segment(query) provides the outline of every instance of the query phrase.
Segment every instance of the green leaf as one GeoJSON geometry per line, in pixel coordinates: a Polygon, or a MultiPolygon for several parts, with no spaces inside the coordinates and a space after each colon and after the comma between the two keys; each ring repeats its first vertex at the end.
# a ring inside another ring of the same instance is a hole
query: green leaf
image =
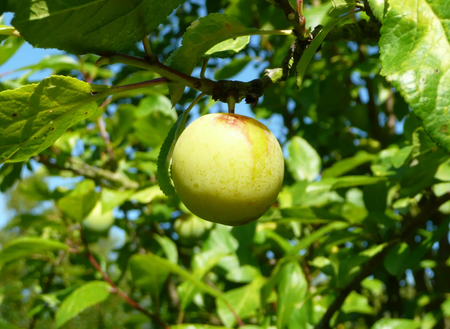
{"type": "Polygon", "coordinates": [[[289,254],[293,256],[297,255],[301,250],[307,248],[318,239],[326,234],[336,230],[344,230],[351,226],[347,223],[339,222],[333,222],[314,231],[309,235],[301,239],[298,244],[294,246],[291,250],[289,254]]]}
{"type": "Polygon", "coordinates": [[[11,36],[15,33],[14,32],[16,29],[12,26],[3,25],[2,23],[3,21],[1,16],[0,18],[0,35],[5,36],[11,36]]]}
{"type": "Polygon", "coordinates": [[[108,283],[101,281],[94,281],[87,283],[77,289],[73,292],[64,300],[56,314],[55,319],[55,324],[56,328],[59,328],[67,322],[88,308],[93,306],[106,300],[110,294],[111,287],[108,283]]]}
{"type": "Polygon", "coordinates": [[[23,38],[15,37],[16,36],[12,36],[7,38],[6,39],[0,46],[0,66],[2,65],[12,57],[24,42],[23,38]]]}
{"type": "Polygon", "coordinates": [[[371,161],[375,158],[375,155],[368,153],[364,151],[359,151],[356,155],[350,158],[344,159],[339,161],[335,163],[329,168],[325,169],[322,174],[322,178],[338,177],[356,168],[361,165],[371,161]]]}
{"type": "Polygon", "coordinates": [[[86,53],[103,53],[123,50],[141,40],[148,35],[163,22],[172,11],[185,0],[167,0],[163,2],[155,0],[130,0],[126,2],[115,0],[84,0],[67,2],[53,1],[43,6],[41,1],[34,0],[21,3],[17,8],[12,24],[17,28],[25,39],[35,47],[46,48],[55,48],[79,54],[86,53]]]}
{"type": "Polygon", "coordinates": [[[436,242],[438,242],[444,236],[448,233],[449,229],[450,217],[447,217],[438,227],[435,231],[434,231],[425,239],[415,249],[411,251],[403,265],[405,271],[407,268],[411,268],[414,270],[420,265],[419,261],[426,255],[436,242]]]}
{"type": "Polygon", "coordinates": [[[447,182],[450,181],[450,159],[446,161],[439,166],[434,177],[439,180],[447,182]]]}
{"type": "Polygon", "coordinates": [[[410,252],[409,246],[405,243],[401,243],[401,244],[393,247],[389,251],[384,260],[384,265],[387,271],[392,275],[396,276],[403,272],[405,268],[405,263],[409,256],[410,252]]]}
{"type": "MultiPolygon", "coordinates": [[[[158,297],[170,273],[169,269],[165,267],[157,265],[153,258],[148,255],[142,255],[138,254],[133,256],[132,256],[129,262],[129,266],[132,278],[132,280],[135,285],[143,287],[146,290],[150,292],[150,295],[154,298],[158,297]]],[[[169,260],[168,262],[172,264],[169,260]]]]}
{"type": "Polygon", "coordinates": [[[89,84],[70,77],[52,76],[45,79],[38,84],[30,84],[18,89],[0,92],[0,162],[17,162],[26,160],[30,157],[41,152],[51,145],[70,127],[93,114],[99,108],[95,101],[107,96],[110,87],[106,86],[89,84]]]}
{"type": "Polygon", "coordinates": [[[416,158],[423,154],[424,154],[437,148],[436,144],[432,141],[428,135],[427,135],[422,127],[416,128],[412,135],[412,148],[411,152],[412,157],[416,158]]]}
{"type": "Polygon", "coordinates": [[[285,208],[280,210],[283,217],[288,218],[291,220],[304,222],[309,223],[327,223],[333,220],[338,220],[343,221],[342,217],[323,208],[317,207],[298,207],[296,208],[285,208]]]}
{"type": "Polygon", "coordinates": [[[270,239],[271,239],[276,242],[279,246],[286,254],[290,252],[292,249],[292,245],[282,236],[274,231],[270,229],[265,230],[261,232],[265,235],[265,238],[270,239]]]}
{"type": "Polygon", "coordinates": [[[385,290],[385,286],[383,282],[377,279],[373,278],[365,278],[361,283],[361,287],[362,287],[368,290],[375,296],[382,296],[382,295],[385,290]]]}
{"type": "Polygon", "coordinates": [[[4,265],[10,262],[35,255],[47,255],[51,252],[59,250],[66,250],[68,249],[67,245],[58,241],[54,240],[46,239],[38,237],[22,237],[14,240],[4,247],[4,249],[0,251],[0,265],[4,265]]]}
{"type": "Polygon", "coordinates": [[[246,47],[250,40],[250,36],[245,36],[226,40],[216,45],[207,51],[204,56],[207,57],[213,57],[226,58],[231,56],[241,51],[246,47]]]}
{"type": "MultiPolygon", "coordinates": [[[[177,49],[167,60],[166,65],[176,70],[186,74],[191,74],[200,58],[209,50],[218,44],[226,40],[246,35],[254,34],[256,30],[247,28],[240,23],[236,18],[222,14],[214,13],[194,21],[183,36],[182,42],[182,46],[177,49]]],[[[173,105],[177,104],[184,92],[185,86],[178,85],[169,87],[173,105]]]]}
{"type": "Polygon", "coordinates": [[[420,327],[420,323],[416,322],[412,320],[402,319],[382,319],[378,321],[370,328],[373,329],[416,329],[420,327]]]}
{"type": "MultiPolygon", "coordinates": [[[[170,329],[232,329],[228,327],[214,326],[207,324],[190,324],[184,323],[186,324],[179,324],[172,326],[170,326],[170,329]]],[[[243,326],[245,327],[240,327],[240,329],[246,329],[247,326],[243,326]]],[[[252,328],[247,328],[250,329],[252,328]]]]}
{"type": "Polygon", "coordinates": [[[357,5],[355,0],[332,0],[333,6],[332,10],[330,11],[329,16],[334,17],[338,17],[348,12],[357,5]]]}
{"type": "Polygon", "coordinates": [[[307,27],[315,28],[318,25],[326,23],[326,22],[329,18],[328,19],[328,14],[334,5],[330,2],[326,2],[328,3],[321,3],[320,5],[316,6],[309,7],[308,9],[304,11],[304,16],[306,20],[307,27]]]}
{"type": "Polygon", "coordinates": [[[271,274],[270,278],[268,279],[264,285],[261,290],[261,303],[264,307],[267,303],[269,298],[272,293],[274,288],[276,287],[279,282],[281,277],[281,270],[285,264],[291,261],[292,261],[296,260],[291,257],[284,257],[279,260],[271,274]]]}
{"type": "Polygon", "coordinates": [[[135,114],[136,118],[133,125],[137,139],[139,139],[143,145],[150,147],[156,147],[162,145],[171,128],[177,120],[177,113],[172,107],[169,99],[162,95],[157,94],[148,96],[141,101],[135,114]]]}
{"type": "Polygon", "coordinates": [[[349,314],[349,313],[353,313],[372,314],[373,312],[373,308],[369,305],[369,301],[367,297],[357,293],[358,292],[352,291],[345,300],[345,301],[341,309],[343,312],[349,314]]]}
{"type": "Polygon", "coordinates": [[[258,278],[251,283],[245,286],[227,291],[223,296],[223,299],[216,299],[217,311],[222,322],[228,327],[234,327],[236,324],[236,319],[232,311],[229,309],[229,304],[241,319],[245,319],[255,314],[255,312],[260,306],[260,291],[264,282],[264,278],[258,278]]]}
{"type": "Polygon", "coordinates": [[[387,77],[394,87],[399,90],[416,115],[423,121],[423,126],[432,139],[440,146],[450,151],[450,114],[447,110],[449,102],[450,86],[449,74],[450,66],[450,41],[450,27],[447,22],[450,11],[446,0],[429,1],[423,0],[406,1],[402,0],[389,0],[389,9],[382,23],[381,38],[379,42],[382,66],[381,74],[387,77]]]}
{"type": "MultiPolygon", "coordinates": [[[[226,254],[218,252],[214,250],[210,250],[194,256],[191,267],[194,271],[192,275],[198,279],[199,281],[202,280],[205,275],[213,269],[217,264],[226,254]]],[[[180,306],[181,310],[185,310],[191,303],[194,297],[200,290],[192,281],[186,281],[179,285],[178,289],[180,300],[180,306]]]]}
{"type": "Polygon", "coordinates": [[[287,167],[290,173],[291,173],[295,180],[300,181],[304,180],[313,181],[315,180],[320,172],[321,164],[321,159],[315,149],[304,139],[300,137],[296,136],[290,140],[288,148],[289,154],[290,155],[286,160],[287,167]]]}
{"type": "Polygon", "coordinates": [[[216,80],[222,80],[229,79],[236,75],[244,69],[248,64],[251,60],[251,56],[245,56],[245,57],[238,59],[233,60],[222,68],[216,72],[215,77],[216,80]]]}
{"type": "Polygon", "coordinates": [[[0,319],[0,329],[20,329],[20,328],[12,324],[1,318],[0,319]]]}
{"type": "Polygon", "coordinates": [[[233,269],[226,274],[226,279],[232,282],[243,283],[247,283],[252,281],[259,277],[261,277],[261,273],[259,269],[253,266],[247,265],[246,265],[233,269]]]}
{"type": "Polygon", "coordinates": [[[91,180],[84,180],[77,185],[76,188],[67,195],[62,198],[58,200],[58,206],[61,211],[71,218],[79,222],[85,219],[92,210],[96,204],[99,197],[97,192],[95,190],[95,183],[91,180]]]}
{"type": "Polygon", "coordinates": [[[98,201],[93,208],[88,214],[82,223],[84,228],[96,232],[104,232],[110,229],[110,228],[114,223],[114,216],[112,210],[106,211],[102,210],[102,205],[101,201],[98,201]]]}
{"type": "Polygon", "coordinates": [[[441,304],[441,309],[444,315],[444,316],[449,317],[450,317],[450,299],[448,299],[441,304]]]}
{"type": "Polygon", "coordinates": [[[204,250],[215,250],[218,252],[232,253],[236,252],[239,246],[239,243],[235,237],[233,237],[229,228],[221,225],[217,225],[210,233],[207,239],[204,244],[204,250]]]}
{"type": "Polygon", "coordinates": [[[307,68],[308,68],[309,64],[322,43],[326,36],[331,30],[341,19],[339,18],[335,18],[330,20],[320,32],[316,35],[308,48],[303,53],[299,62],[297,66],[297,88],[301,88],[307,68]]]}
{"type": "Polygon", "coordinates": [[[5,12],[15,12],[18,1],[21,1],[19,0],[2,0],[0,6],[0,15],[1,15],[5,12]]]}
{"type": "Polygon", "coordinates": [[[179,117],[168,133],[161,147],[157,162],[157,176],[158,182],[162,192],[169,197],[176,195],[174,187],[169,174],[169,169],[172,157],[173,150],[177,140],[186,126],[187,116],[188,115],[185,110],[179,117]]]}
{"type": "Polygon", "coordinates": [[[398,150],[392,158],[392,160],[391,160],[394,167],[395,168],[399,168],[404,165],[409,158],[413,149],[413,146],[407,146],[403,148],[399,150],[398,150]]]}
{"type": "Polygon", "coordinates": [[[368,0],[369,5],[375,17],[381,22],[382,22],[388,10],[389,5],[387,0],[368,0]]]}
{"type": "Polygon", "coordinates": [[[163,236],[155,235],[155,239],[160,245],[164,252],[166,256],[172,263],[177,264],[178,262],[178,252],[176,244],[169,238],[165,236],[163,236]]]}
{"type": "Polygon", "coordinates": [[[413,197],[435,183],[434,177],[441,163],[442,163],[448,159],[448,152],[441,149],[434,152],[429,152],[418,157],[414,166],[408,167],[401,180],[401,184],[402,188],[400,192],[400,197],[413,197]]]}
{"type": "Polygon", "coordinates": [[[277,328],[283,329],[289,322],[296,304],[300,303],[306,295],[308,284],[302,269],[298,263],[299,262],[289,262],[282,267],[280,274],[280,280],[278,284],[277,318],[277,328]]]}
{"type": "MultiPolygon", "coordinates": [[[[163,271],[172,273],[177,274],[185,279],[190,281],[197,287],[201,290],[217,298],[222,298],[222,293],[219,291],[212,288],[179,266],[163,258],[157,256],[153,254],[149,254],[145,255],[137,255],[133,256],[130,262],[132,262],[136,268],[139,267],[140,274],[139,275],[144,281],[144,273],[147,273],[147,277],[158,271],[163,271]]],[[[147,278],[148,281],[151,281],[151,278],[147,278]]],[[[136,270],[133,272],[138,273],[136,270]]]]}
{"type": "Polygon", "coordinates": [[[136,192],[130,197],[131,199],[144,204],[148,204],[156,199],[162,199],[166,198],[165,196],[158,185],[154,185],[154,186],[149,187],[136,192]]]}
{"type": "Polygon", "coordinates": [[[129,200],[131,196],[135,193],[135,190],[114,190],[106,188],[102,188],[101,196],[102,210],[104,212],[108,212],[106,211],[112,210],[116,207],[122,205],[125,201],[129,200]]]}
{"type": "Polygon", "coordinates": [[[359,176],[342,176],[344,177],[332,178],[325,178],[320,181],[309,184],[306,190],[307,192],[320,191],[324,192],[334,190],[340,188],[346,188],[360,186],[377,184],[386,181],[387,179],[383,177],[359,176]]]}

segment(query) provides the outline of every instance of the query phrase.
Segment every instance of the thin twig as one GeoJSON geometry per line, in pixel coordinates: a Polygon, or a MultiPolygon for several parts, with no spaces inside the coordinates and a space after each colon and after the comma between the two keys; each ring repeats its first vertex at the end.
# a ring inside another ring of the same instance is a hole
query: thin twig
{"type": "Polygon", "coordinates": [[[101,267],[96,260],[90,251],[88,243],[84,235],[82,228],[80,226],[80,232],[86,252],[86,256],[90,262],[93,267],[100,273],[105,281],[110,285],[112,289],[111,293],[116,293],[123,299],[132,307],[145,315],[155,322],[159,327],[166,329],[170,329],[168,325],[157,316],[154,314],[146,310],[138,303],[132,299],[123,291],[118,288],[111,279],[105,271],[103,271],[101,267]]]}
{"type": "Polygon", "coordinates": [[[297,37],[301,38],[305,38],[306,31],[305,24],[306,22],[304,17],[300,11],[302,1],[297,1],[297,10],[294,9],[289,1],[290,0],[274,0],[277,7],[284,11],[287,20],[293,27],[297,37]]]}
{"type": "MultiPolygon", "coordinates": [[[[102,116],[99,116],[97,120],[97,124],[100,131],[100,134],[105,143],[106,148],[109,156],[109,159],[112,160],[114,159],[114,154],[112,144],[110,140],[106,130],[105,123],[102,116]]],[[[105,107],[111,102],[111,98],[107,98],[100,107],[100,108],[104,108],[105,107]]]]}
{"type": "Polygon", "coordinates": [[[34,156],[33,160],[43,164],[49,168],[52,168],[60,170],[65,170],[70,171],[78,175],[88,178],[92,179],[100,184],[109,186],[114,185],[113,183],[127,189],[135,189],[139,188],[139,184],[134,181],[129,179],[126,175],[116,172],[114,172],[88,165],[81,160],[75,158],[67,157],[67,162],[63,165],[59,165],[57,162],[53,163],[49,157],[45,155],[34,156]],[[108,185],[105,181],[110,182],[108,185]]]}
{"type": "Polygon", "coordinates": [[[80,55],[77,56],[80,66],[80,70],[84,78],[85,82],[90,83],[92,83],[93,79],[93,77],[91,76],[89,76],[88,72],[86,70],[85,66],[84,61],[80,55]]]}

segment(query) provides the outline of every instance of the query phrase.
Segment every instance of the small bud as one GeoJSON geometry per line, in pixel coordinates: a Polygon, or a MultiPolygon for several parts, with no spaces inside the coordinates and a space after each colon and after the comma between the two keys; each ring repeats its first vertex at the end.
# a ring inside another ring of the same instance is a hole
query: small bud
{"type": "Polygon", "coordinates": [[[294,13],[289,13],[287,17],[288,21],[292,21],[296,18],[296,14],[294,13]]]}

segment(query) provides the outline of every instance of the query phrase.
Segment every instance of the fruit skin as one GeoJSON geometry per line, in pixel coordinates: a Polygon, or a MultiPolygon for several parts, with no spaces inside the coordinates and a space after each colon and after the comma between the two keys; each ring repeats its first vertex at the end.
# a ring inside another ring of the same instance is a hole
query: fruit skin
{"type": "Polygon", "coordinates": [[[284,174],[284,160],[281,148],[276,138],[263,124],[251,118],[242,115],[217,113],[205,115],[193,122],[181,135],[174,148],[172,162],[172,178],[179,197],[189,210],[200,218],[214,222],[233,226],[246,224],[261,217],[275,201],[281,188],[284,174]]]}

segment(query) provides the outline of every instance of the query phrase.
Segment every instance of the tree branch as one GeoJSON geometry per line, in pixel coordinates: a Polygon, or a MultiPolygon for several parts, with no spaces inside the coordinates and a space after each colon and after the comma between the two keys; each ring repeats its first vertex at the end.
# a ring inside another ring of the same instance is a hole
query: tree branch
{"type": "Polygon", "coordinates": [[[90,251],[88,243],[84,235],[82,228],[80,226],[80,231],[83,242],[86,252],[86,256],[90,262],[93,267],[101,274],[103,278],[111,287],[113,293],[117,293],[122,299],[132,307],[138,311],[142,313],[148,317],[153,321],[160,327],[164,329],[170,329],[168,325],[157,316],[144,309],[141,305],[132,299],[123,291],[118,288],[111,279],[106,272],[102,270],[100,266],[90,251]]]}
{"type": "MultiPolygon", "coordinates": [[[[97,120],[97,124],[100,132],[100,134],[105,143],[106,148],[109,156],[109,160],[114,160],[114,154],[112,145],[106,130],[105,123],[102,116],[99,116],[97,120]]],[[[109,99],[105,100],[101,107],[105,107],[111,102],[111,98],[107,98],[109,99]]]]}
{"type": "MultiPolygon", "coordinates": [[[[214,81],[203,77],[199,78],[194,77],[175,70],[160,62],[155,55],[149,56],[144,59],[118,53],[104,54],[97,62],[97,66],[119,63],[132,66],[137,67],[157,73],[164,77],[166,81],[181,84],[190,88],[198,90],[208,95],[212,95],[214,100],[226,103],[230,96],[234,98],[237,104],[245,99],[246,103],[255,104],[263,94],[265,89],[269,88],[273,84],[287,79],[295,69],[305,49],[306,49],[322,27],[318,26],[314,30],[307,38],[304,38],[304,33],[293,42],[285,58],[281,63],[280,67],[266,70],[264,75],[260,79],[256,79],[248,82],[224,80],[218,81],[214,81]]],[[[349,24],[333,29],[324,40],[333,42],[363,39],[367,38],[376,40],[379,36],[379,24],[362,21],[354,24],[349,24]]],[[[293,14],[298,18],[300,14],[293,9],[288,0],[273,0],[273,3],[290,15],[293,14]]],[[[272,34],[275,32],[281,35],[291,35],[290,31],[258,31],[253,34],[272,34]]]]}
{"type": "Polygon", "coordinates": [[[297,1],[298,6],[297,11],[293,8],[288,0],[274,0],[275,6],[280,9],[284,11],[287,21],[292,25],[294,29],[294,33],[300,38],[304,38],[306,33],[305,23],[305,19],[301,12],[301,7],[302,1],[297,1]]]}
{"type": "Polygon", "coordinates": [[[120,173],[110,171],[89,165],[85,163],[81,160],[74,158],[67,157],[67,161],[64,165],[60,165],[56,163],[51,162],[51,159],[47,156],[43,155],[39,155],[34,157],[33,159],[38,162],[43,164],[48,167],[60,170],[67,170],[73,172],[78,175],[86,177],[98,182],[103,183],[106,181],[111,182],[116,184],[106,184],[109,185],[119,185],[124,188],[129,189],[135,189],[139,188],[139,184],[136,182],[130,179],[125,175],[120,173]]]}

